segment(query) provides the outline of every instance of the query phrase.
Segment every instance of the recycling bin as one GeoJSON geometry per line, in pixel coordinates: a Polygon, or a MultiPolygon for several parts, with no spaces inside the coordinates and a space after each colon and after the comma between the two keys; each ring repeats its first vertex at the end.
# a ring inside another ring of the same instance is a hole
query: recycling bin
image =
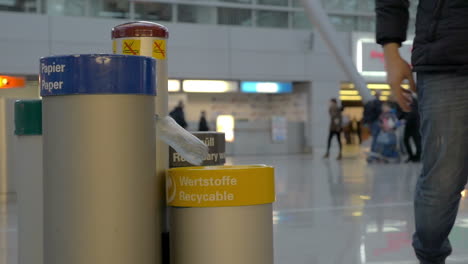
{"type": "Polygon", "coordinates": [[[274,168],[263,165],[250,165],[248,166],[218,166],[174,168],[168,170],[167,179],[167,200],[170,207],[171,221],[171,264],[273,264],[273,235],[272,204],[275,200],[274,181],[274,168]]]}
{"type": "Polygon", "coordinates": [[[100,264],[104,263],[121,264],[135,263],[142,264],[154,264],[159,257],[155,254],[157,213],[155,209],[157,201],[156,195],[154,101],[156,93],[156,64],[154,59],[149,57],[101,54],[44,57],[40,59],[40,78],[39,83],[43,104],[42,113],[43,127],[44,227],[44,264],[100,264]]]}

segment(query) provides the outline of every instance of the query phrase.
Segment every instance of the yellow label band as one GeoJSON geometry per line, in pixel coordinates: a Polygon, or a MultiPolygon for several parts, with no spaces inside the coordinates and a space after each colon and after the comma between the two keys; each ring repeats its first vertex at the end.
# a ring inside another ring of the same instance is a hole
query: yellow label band
{"type": "Polygon", "coordinates": [[[275,201],[274,172],[274,168],[262,165],[251,165],[247,166],[222,166],[200,167],[172,168],[168,170],[166,183],[167,187],[167,205],[177,207],[212,207],[243,206],[272,203],[275,201]]]}
{"type": "Polygon", "coordinates": [[[153,57],[157,59],[162,59],[160,60],[166,59],[166,40],[162,39],[157,39],[153,41],[152,54],[153,57]]]}
{"type": "Polygon", "coordinates": [[[122,54],[129,55],[140,55],[141,41],[138,39],[124,39],[122,45],[122,54]]]}

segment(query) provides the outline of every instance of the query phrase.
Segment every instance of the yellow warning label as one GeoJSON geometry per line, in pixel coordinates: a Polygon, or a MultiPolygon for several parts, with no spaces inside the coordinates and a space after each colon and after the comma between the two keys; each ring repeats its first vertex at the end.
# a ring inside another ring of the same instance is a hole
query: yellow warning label
{"type": "Polygon", "coordinates": [[[138,39],[124,39],[122,43],[122,53],[126,55],[140,55],[140,40],[138,39]]]}
{"type": "Polygon", "coordinates": [[[152,54],[153,57],[157,59],[166,59],[166,40],[162,39],[158,39],[153,41],[152,54]]]}
{"type": "Polygon", "coordinates": [[[190,167],[169,169],[167,176],[166,183],[167,205],[177,207],[214,207],[243,206],[273,203],[275,200],[274,175],[274,168],[262,165],[257,165],[253,166],[222,166],[200,167],[190,167]]]}
{"type": "Polygon", "coordinates": [[[113,40],[112,45],[113,54],[116,54],[117,52],[117,41],[115,40],[113,40]]]}

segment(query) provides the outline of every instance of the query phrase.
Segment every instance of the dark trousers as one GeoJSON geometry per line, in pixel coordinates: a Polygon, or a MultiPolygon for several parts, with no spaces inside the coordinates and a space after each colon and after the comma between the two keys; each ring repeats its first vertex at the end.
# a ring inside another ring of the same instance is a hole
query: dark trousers
{"type": "Polygon", "coordinates": [[[331,142],[333,137],[336,135],[339,146],[340,154],[342,150],[341,136],[341,132],[337,131],[330,131],[329,133],[328,140],[327,149],[327,153],[328,155],[331,146],[331,142]]]}
{"type": "Polygon", "coordinates": [[[417,123],[417,121],[408,121],[408,122],[405,128],[404,135],[404,142],[407,152],[409,156],[409,159],[414,160],[420,160],[421,156],[421,136],[419,131],[419,127],[417,123]],[[411,145],[411,140],[413,141],[415,146],[416,146],[416,153],[413,152],[411,145]]]}
{"type": "Polygon", "coordinates": [[[418,73],[418,94],[421,119],[422,153],[423,168],[417,184],[415,198],[415,220],[416,230],[413,242],[414,247],[421,264],[444,264],[446,258],[452,251],[448,236],[454,225],[459,206],[461,195],[468,181],[468,140],[467,136],[468,126],[468,88],[467,75],[454,72],[441,73],[432,72],[428,73],[418,73]]]}

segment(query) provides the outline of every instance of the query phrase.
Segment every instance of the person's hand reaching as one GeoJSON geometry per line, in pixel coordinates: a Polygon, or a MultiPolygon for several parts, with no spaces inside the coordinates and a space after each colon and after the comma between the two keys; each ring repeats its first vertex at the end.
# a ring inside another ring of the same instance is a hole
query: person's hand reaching
{"type": "Polygon", "coordinates": [[[400,107],[406,112],[410,112],[411,108],[412,98],[411,91],[416,92],[416,88],[411,68],[409,64],[404,60],[401,57],[398,50],[400,46],[396,43],[389,43],[384,46],[384,50],[386,66],[387,76],[387,81],[391,88],[393,93],[395,96],[400,107]],[[401,87],[404,80],[408,80],[410,87],[410,92],[401,87]]]}

